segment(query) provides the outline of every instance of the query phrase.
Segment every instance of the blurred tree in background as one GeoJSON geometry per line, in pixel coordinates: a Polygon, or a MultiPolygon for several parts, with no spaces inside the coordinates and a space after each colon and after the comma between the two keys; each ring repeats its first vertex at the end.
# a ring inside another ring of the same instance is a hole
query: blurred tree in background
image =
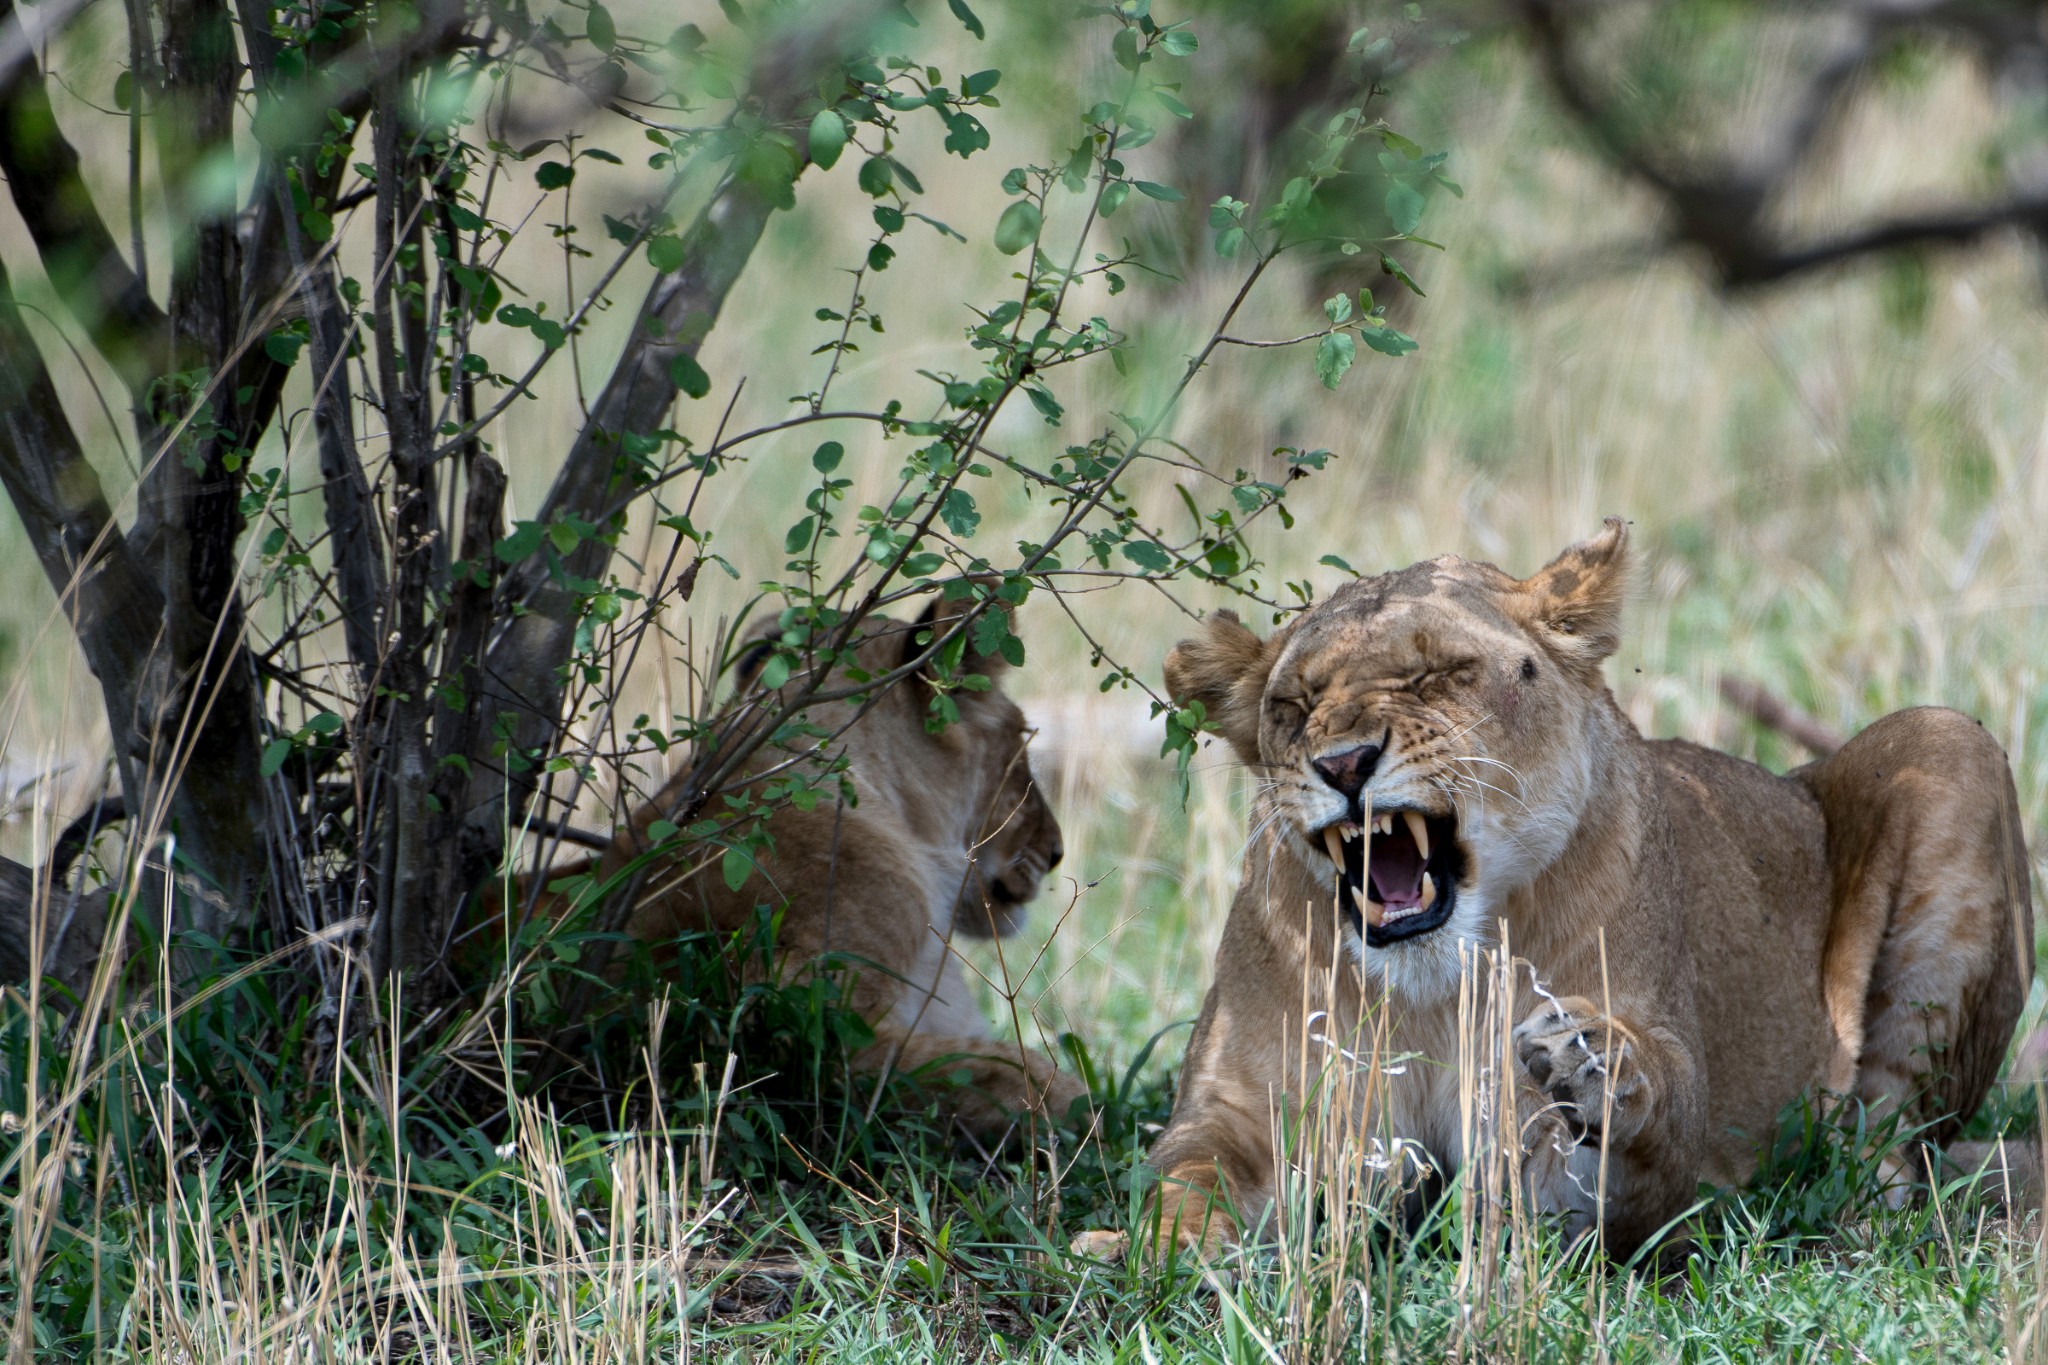
{"type": "MultiPolygon", "coordinates": [[[[1443,163],[1378,118],[1378,78],[1347,56],[1238,194],[1188,191],[1140,167],[1146,145],[1191,115],[1197,29],[1132,0],[1037,22],[1042,43],[1104,56],[1097,96],[1044,153],[992,155],[1004,70],[945,70],[918,55],[940,25],[979,44],[987,30],[969,3],[734,4],[649,35],[596,0],[539,14],[522,5],[176,2],[126,10],[127,59],[111,96],[128,129],[125,212],[104,210],[50,100],[70,10],[9,11],[0,68],[0,168],[67,319],[126,387],[118,433],[133,440],[132,515],[102,482],[115,451],[89,451],[50,374],[75,359],[36,340],[12,285],[0,281],[0,474],[101,690],[118,779],[34,865],[0,867],[0,968],[17,981],[45,970],[78,993],[130,915],[192,948],[279,949],[308,935],[361,953],[367,975],[314,955],[325,1020],[365,981],[407,971],[415,1002],[452,998],[449,946],[467,902],[525,830],[554,831],[601,756],[571,726],[604,732],[616,768],[683,754],[691,777],[668,825],[677,847],[745,849],[771,806],[836,778],[826,761],[762,795],[734,778],[754,744],[801,735],[802,712],[869,616],[935,588],[971,604],[901,669],[862,688],[935,678],[932,725],[946,725],[972,653],[1024,658],[1007,607],[1106,579],[1200,577],[1280,611],[1307,600],[1306,583],[1272,583],[1244,538],[1328,452],[1283,449],[1233,468],[1204,469],[1169,439],[1173,408],[1215,352],[1230,345],[1301,346],[1332,388],[1366,349],[1397,356],[1413,348],[1368,290],[1335,292],[1301,335],[1264,340],[1230,332],[1267,267],[1286,251],[1362,261],[1397,282],[1443,163]],[[873,232],[843,291],[816,301],[815,385],[755,426],[730,423],[746,375],[711,376],[697,357],[742,272],[776,268],[757,259],[771,215],[835,169],[868,200],[873,232]],[[1113,309],[1133,273],[1162,270],[1121,227],[1146,203],[1170,209],[1237,288],[1204,340],[1097,430],[1060,433],[1067,369],[1135,363],[1113,309]],[[896,360],[862,283],[965,234],[924,210],[926,179],[965,176],[995,208],[990,248],[1011,265],[996,294],[933,300],[960,309],[964,343],[951,369],[896,360]],[[753,582],[753,612],[774,616],[773,653],[744,702],[773,716],[736,742],[712,743],[731,629],[691,631],[688,604],[702,571],[753,582]],[[800,440],[805,476],[787,481],[781,547],[729,544],[699,507],[707,483],[760,448],[800,440]],[[502,449],[543,374],[572,371],[583,419],[532,515],[509,517],[502,449]],[[675,715],[626,717],[615,686],[644,649],[678,653],[690,679],[675,715]],[[1185,523],[1142,517],[1121,483],[1141,460],[1186,471],[1185,523]],[[1009,545],[977,541],[987,489],[1007,481],[1034,500],[1036,519],[1009,545]],[[851,506],[848,445],[891,464],[894,495],[851,506]],[[900,391],[875,407],[840,402],[843,367],[858,354],[900,391]],[[1013,403],[1035,414],[1046,442],[998,448],[991,432],[1013,403]],[[578,236],[573,196],[640,204],[603,217],[606,241],[578,236]],[[665,531],[656,563],[619,568],[628,523],[665,531]],[[590,352],[592,321],[620,306],[634,316],[614,356],[590,352]],[[723,406],[709,438],[678,431],[677,403],[723,406]],[[318,480],[293,476],[290,449],[316,447],[318,480]],[[612,146],[623,129],[644,138],[636,166],[612,146]]],[[[1105,654],[1106,684],[1138,675],[1105,654]]]]}

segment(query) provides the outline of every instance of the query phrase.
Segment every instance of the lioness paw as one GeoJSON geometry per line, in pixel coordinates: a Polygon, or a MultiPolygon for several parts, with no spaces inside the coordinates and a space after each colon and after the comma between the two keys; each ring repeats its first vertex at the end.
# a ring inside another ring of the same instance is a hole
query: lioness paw
{"type": "Polygon", "coordinates": [[[1123,1262],[1129,1250],[1129,1239],[1126,1233],[1100,1229],[1082,1231],[1070,1241],[1069,1251],[1075,1255],[1088,1257],[1113,1264],[1123,1262]]]}
{"type": "Polygon", "coordinates": [[[1621,1141],[1632,1135],[1639,1123],[1642,1104],[1640,1071],[1631,1062],[1629,1039],[1624,1027],[1603,1015],[1593,1003],[1578,996],[1540,1002],[1513,1032],[1518,1059],[1531,1081],[1553,1101],[1555,1113],[1578,1138],[1597,1141],[1605,1137],[1621,1141]]]}
{"type": "Polygon", "coordinates": [[[1226,1259],[1231,1243],[1214,1221],[1205,1228],[1179,1224],[1158,1230],[1155,1237],[1140,1236],[1135,1240],[1127,1233],[1102,1229],[1086,1230],[1076,1235],[1069,1244],[1069,1253],[1116,1266],[1134,1257],[1147,1269],[1157,1269],[1173,1263],[1185,1270],[1198,1270],[1205,1281],[1213,1286],[1227,1286],[1234,1277],[1226,1259]]]}

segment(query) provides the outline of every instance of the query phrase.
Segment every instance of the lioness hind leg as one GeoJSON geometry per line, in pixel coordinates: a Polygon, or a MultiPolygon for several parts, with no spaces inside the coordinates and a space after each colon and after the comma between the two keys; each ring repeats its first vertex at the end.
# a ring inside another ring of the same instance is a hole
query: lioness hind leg
{"type": "Polygon", "coordinates": [[[2032,976],[2032,920],[2026,856],[2013,783],[2004,753],[1979,724],[1951,710],[1920,707],[1883,717],[1829,758],[1800,771],[1824,808],[1834,892],[1821,984],[1840,1048],[1828,1088],[1860,1097],[1874,1118],[1897,1112],[1928,1141],[1942,1143],[1976,1109],[1999,1071],[2032,976]]]}

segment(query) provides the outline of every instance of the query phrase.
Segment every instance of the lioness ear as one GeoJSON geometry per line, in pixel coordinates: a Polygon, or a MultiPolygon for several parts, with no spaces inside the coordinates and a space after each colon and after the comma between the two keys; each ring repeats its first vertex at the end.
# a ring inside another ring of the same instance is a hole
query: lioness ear
{"type": "Polygon", "coordinates": [[[1242,624],[1235,612],[1220,608],[1207,616],[1200,636],[1180,642],[1165,660],[1165,682],[1169,694],[1178,704],[1201,703],[1208,722],[1227,739],[1243,762],[1254,763],[1259,760],[1258,732],[1261,696],[1278,649],[1277,641],[1263,641],[1242,624]]]}
{"type": "Polygon", "coordinates": [[[1622,611],[1627,591],[1630,566],[1625,522],[1620,517],[1607,517],[1601,534],[1570,546],[1544,568],[1519,585],[1524,617],[1563,661],[1595,670],[1619,646],[1622,611]]]}
{"type": "MultiPolygon", "coordinates": [[[[982,674],[995,682],[1008,667],[1023,662],[1023,643],[1014,633],[1015,616],[1009,604],[996,598],[969,629],[960,667],[963,673],[982,674]]],[[[978,603],[975,595],[970,593],[949,600],[943,593],[936,595],[903,638],[903,662],[917,657],[978,603]],[[924,639],[927,630],[933,633],[924,639]]]]}

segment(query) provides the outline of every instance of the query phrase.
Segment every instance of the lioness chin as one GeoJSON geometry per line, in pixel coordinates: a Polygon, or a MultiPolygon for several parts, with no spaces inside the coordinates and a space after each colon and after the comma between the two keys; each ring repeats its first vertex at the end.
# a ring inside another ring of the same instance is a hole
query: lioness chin
{"type": "MultiPolygon", "coordinates": [[[[1459,1019],[1495,1009],[1511,1022],[1524,1194],[1575,1232],[1598,1229],[1609,1252],[1626,1256],[1685,1214],[1700,1184],[1745,1181],[1785,1106],[1801,1097],[1854,1099],[1940,1143],[1979,1105],[2000,1064],[2031,979],[2032,911],[2014,788],[2002,751],[1977,723],[1933,707],[1887,715],[1830,757],[1784,776],[1686,741],[1644,741],[1605,687],[1600,664],[1616,648],[1627,573],[1625,526],[1616,519],[1527,580],[1450,556],[1350,584],[1262,641],[1225,611],[1168,656],[1166,684],[1177,701],[1196,704],[1261,781],[1242,878],[1186,1059],[1175,1114],[1149,1157],[1163,1178],[1152,1204],[1155,1245],[1213,1255],[1268,1208],[1276,1192],[1278,1109],[1299,1111],[1332,1039],[1370,1019],[1380,1055],[1410,1058],[1376,1073],[1346,1122],[1421,1146],[1445,1177],[1463,1165],[1459,1019]],[[1512,955],[1513,1000],[1485,1000],[1489,981],[1460,973],[1505,940],[1512,955]]],[[[1118,1237],[1084,1233],[1078,1251],[1118,1252],[1118,1237]]]]}

